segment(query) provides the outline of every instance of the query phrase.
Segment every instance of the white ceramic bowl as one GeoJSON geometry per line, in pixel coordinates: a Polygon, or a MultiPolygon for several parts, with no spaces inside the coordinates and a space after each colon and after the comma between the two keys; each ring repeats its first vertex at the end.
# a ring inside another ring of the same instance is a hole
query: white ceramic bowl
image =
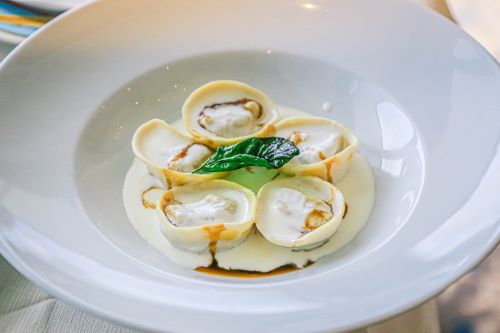
{"type": "Polygon", "coordinates": [[[146,1],[108,0],[87,5],[60,17],[15,49],[0,67],[0,252],[23,274],[56,296],[102,316],[146,329],[191,332],[305,332],[342,331],[381,320],[425,301],[476,265],[496,244],[499,238],[500,149],[500,71],[494,60],[470,38],[446,20],[410,2],[398,0],[362,1],[194,1],[146,1]],[[158,116],[168,121],[178,118],[183,100],[196,86],[213,79],[234,79],[249,83],[268,93],[278,103],[336,119],[353,129],[361,140],[360,150],[368,159],[376,176],[376,205],[368,225],[351,244],[302,271],[263,279],[247,280],[213,277],[177,267],[145,243],[128,223],[121,201],[122,180],[132,159],[130,140],[139,123],[158,116]],[[326,114],[320,106],[329,100],[334,110],[326,114]]]}

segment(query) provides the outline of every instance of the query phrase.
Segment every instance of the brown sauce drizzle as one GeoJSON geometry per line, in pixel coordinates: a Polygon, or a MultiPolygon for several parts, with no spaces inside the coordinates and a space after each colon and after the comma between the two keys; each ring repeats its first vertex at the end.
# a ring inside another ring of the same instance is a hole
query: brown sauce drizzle
{"type": "Polygon", "coordinates": [[[344,205],[345,205],[344,215],[343,213],[342,219],[344,219],[346,216],[348,212],[349,205],[348,207],[348,205],[345,201],[344,205]]]}
{"type": "Polygon", "coordinates": [[[276,130],[277,131],[275,126],[271,124],[269,124],[265,129],[263,134],[262,137],[273,136],[276,134],[276,130]]]}
{"type": "Polygon", "coordinates": [[[221,268],[216,265],[212,265],[208,267],[199,267],[194,270],[206,274],[220,276],[236,278],[260,278],[267,277],[289,273],[301,269],[294,265],[290,264],[289,265],[285,265],[268,272],[249,271],[243,270],[235,270],[225,269],[221,268]]]}
{"type": "Polygon", "coordinates": [[[142,204],[144,208],[151,209],[156,209],[156,204],[154,203],[152,203],[145,198],[145,195],[149,192],[153,190],[159,190],[162,188],[155,186],[151,186],[151,187],[142,192],[141,197],[142,204]]]}
{"type": "Polygon", "coordinates": [[[162,169],[162,172],[165,178],[166,188],[168,189],[174,186],[174,177],[172,177],[171,172],[169,169],[165,168],[166,169],[162,169]]]}
{"type": "MultiPolygon", "coordinates": [[[[346,141],[344,137],[341,137],[341,142],[340,146],[341,148],[329,159],[325,161],[325,162],[327,181],[333,184],[332,170],[332,165],[338,163],[339,161],[339,157],[335,156],[338,154],[342,152],[346,147],[347,142],[346,141]]],[[[324,153],[320,152],[319,153],[319,157],[325,160],[327,157],[324,153]]]]}
{"type": "MultiPolygon", "coordinates": [[[[275,276],[297,271],[302,269],[293,264],[289,264],[281,266],[268,272],[249,271],[243,270],[236,270],[220,268],[214,260],[211,266],[207,267],[199,267],[194,270],[205,274],[219,276],[235,278],[261,278],[275,276]]],[[[303,268],[308,267],[314,263],[309,260],[303,268]]]]}
{"type": "Polygon", "coordinates": [[[292,131],[292,132],[287,138],[287,140],[293,142],[295,146],[301,145],[299,144],[303,142],[302,141],[301,132],[297,130],[296,131],[292,131]]]}
{"type": "Polygon", "coordinates": [[[333,181],[331,171],[332,167],[331,169],[333,163],[336,162],[335,158],[331,158],[331,159],[325,161],[325,165],[326,171],[327,181],[331,183],[333,183],[333,181]]]}
{"type": "MultiPolygon", "coordinates": [[[[284,274],[302,269],[293,264],[289,264],[281,266],[268,272],[251,271],[236,269],[227,269],[219,267],[215,256],[217,248],[217,244],[223,231],[226,230],[224,224],[219,224],[215,225],[207,226],[204,229],[208,236],[209,240],[209,251],[212,257],[212,262],[210,266],[206,267],[199,267],[194,269],[201,273],[212,275],[236,278],[261,278],[284,274]]],[[[303,268],[307,267],[315,263],[309,260],[303,268]]]]}
{"type": "Polygon", "coordinates": [[[175,162],[183,158],[188,154],[189,150],[194,144],[195,143],[191,143],[187,145],[178,153],[170,160],[169,164],[173,162],[175,162]]]}
{"type": "Polygon", "coordinates": [[[221,233],[226,229],[224,224],[218,224],[214,225],[210,225],[206,226],[202,229],[207,233],[209,240],[209,250],[212,255],[213,261],[214,263],[215,261],[215,253],[217,248],[217,244],[220,238],[221,233]]]}
{"type": "MultiPolygon", "coordinates": [[[[306,233],[312,231],[326,223],[331,217],[330,215],[329,219],[326,215],[327,212],[320,210],[314,209],[308,214],[306,218],[306,222],[304,226],[304,230],[306,233]],[[318,219],[322,221],[321,225],[313,221],[317,219],[318,219]]],[[[330,210],[331,208],[332,210],[331,205],[327,204],[330,206],[330,210]]],[[[333,217],[333,212],[331,212],[331,213],[333,217]]]]}
{"type": "Polygon", "coordinates": [[[174,220],[172,219],[171,218],[166,209],[169,204],[173,203],[177,203],[172,193],[173,192],[168,191],[163,194],[163,195],[160,200],[160,206],[161,210],[165,213],[165,216],[170,223],[175,226],[177,226],[174,220]]]}

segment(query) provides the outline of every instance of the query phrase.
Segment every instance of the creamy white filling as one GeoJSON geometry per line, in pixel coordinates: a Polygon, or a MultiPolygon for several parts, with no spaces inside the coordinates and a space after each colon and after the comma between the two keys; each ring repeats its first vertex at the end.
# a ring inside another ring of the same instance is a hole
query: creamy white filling
{"type": "Polygon", "coordinates": [[[270,196],[271,200],[270,204],[274,205],[277,209],[276,222],[271,224],[272,232],[279,238],[293,240],[298,238],[304,234],[315,229],[325,223],[332,218],[332,210],[330,205],[324,201],[309,197],[296,190],[289,188],[280,188],[275,190],[273,195],[270,196]]]}
{"type": "Polygon", "coordinates": [[[319,140],[306,133],[294,131],[288,139],[296,144],[300,151],[300,154],[291,160],[292,163],[307,164],[311,164],[319,162],[336,154],[342,150],[343,142],[343,136],[339,133],[332,133],[324,135],[319,140]]]}
{"type": "Polygon", "coordinates": [[[188,145],[182,146],[171,149],[165,152],[166,158],[166,164],[169,169],[185,173],[189,173],[201,166],[206,159],[212,155],[212,151],[204,145],[198,144],[190,144],[188,145]]]}
{"type": "Polygon", "coordinates": [[[185,227],[200,226],[210,224],[223,224],[236,222],[235,215],[237,207],[237,203],[229,198],[222,198],[212,194],[205,195],[205,197],[198,201],[187,203],[170,204],[165,207],[165,212],[169,220],[175,225],[181,227],[185,227]]]}
{"type": "Polygon", "coordinates": [[[249,110],[247,106],[242,104],[238,104],[234,105],[225,105],[215,108],[209,108],[205,109],[199,120],[200,125],[209,131],[221,137],[230,138],[244,136],[257,132],[259,129],[258,118],[252,110],[249,110]]]}

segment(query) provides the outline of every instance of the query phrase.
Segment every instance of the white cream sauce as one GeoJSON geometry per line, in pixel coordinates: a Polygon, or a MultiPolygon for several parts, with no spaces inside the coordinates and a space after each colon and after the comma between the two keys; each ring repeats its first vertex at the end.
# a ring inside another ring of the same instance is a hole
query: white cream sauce
{"type": "Polygon", "coordinates": [[[330,112],[332,109],[332,103],[328,101],[325,101],[322,105],[322,110],[325,112],[330,112]]]}
{"type": "MultiPolygon", "coordinates": [[[[246,241],[234,248],[216,253],[216,259],[220,268],[267,272],[287,264],[293,264],[299,267],[303,267],[309,262],[313,262],[324,256],[336,251],[351,241],[360,231],[368,220],[373,206],[375,189],[373,175],[367,162],[361,155],[355,154],[349,173],[335,186],[342,191],[349,208],[346,216],[336,233],[322,246],[308,251],[299,251],[275,245],[267,241],[255,229],[249,236],[246,241]]],[[[144,207],[140,195],[146,190],[154,186],[161,186],[157,180],[149,174],[145,166],[138,159],[134,161],[126,176],[123,192],[123,197],[125,209],[132,225],[147,242],[175,263],[186,268],[207,267],[213,262],[209,253],[193,253],[180,250],[171,245],[160,231],[160,222],[154,209],[144,207]]],[[[308,114],[297,110],[279,107],[281,118],[293,116],[303,116],[308,114]]],[[[182,128],[182,119],[173,124],[176,128],[182,128]]],[[[158,199],[161,192],[156,190],[158,199]]],[[[153,193],[148,198],[152,199],[153,193]]]]}

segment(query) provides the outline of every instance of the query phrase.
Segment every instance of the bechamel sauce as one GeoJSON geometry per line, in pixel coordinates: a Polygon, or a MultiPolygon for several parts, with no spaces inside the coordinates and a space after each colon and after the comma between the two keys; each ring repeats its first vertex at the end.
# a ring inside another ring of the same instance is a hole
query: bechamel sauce
{"type": "MultiPolygon", "coordinates": [[[[234,248],[216,253],[215,257],[219,267],[227,269],[236,270],[267,272],[290,264],[302,267],[340,249],[352,240],[364,226],[368,220],[374,203],[374,178],[368,163],[360,154],[356,154],[353,158],[349,172],[339,183],[335,184],[343,193],[349,208],[344,220],[334,235],[321,247],[307,251],[294,250],[272,244],[266,240],[255,230],[250,235],[243,243],[234,248]]],[[[160,223],[155,210],[148,206],[153,205],[160,196],[163,190],[156,188],[161,186],[157,180],[149,174],[145,166],[139,161],[135,159],[127,174],[123,190],[123,198],[125,209],[131,223],[136,230],[148,243],[175,263],[186,268],[207,267],[213,262],[210,253],[193,253],[180,250],[171,245],[160,231],[160,223]],[[145,199],[149,204],[143,205],[145,199]]],[[[292,116],[307,116],[308,114],[294,109],[279,107],[280,119],[292,116]]],[[[171,125],[184,132],[182,119],[171,125]]]]}

